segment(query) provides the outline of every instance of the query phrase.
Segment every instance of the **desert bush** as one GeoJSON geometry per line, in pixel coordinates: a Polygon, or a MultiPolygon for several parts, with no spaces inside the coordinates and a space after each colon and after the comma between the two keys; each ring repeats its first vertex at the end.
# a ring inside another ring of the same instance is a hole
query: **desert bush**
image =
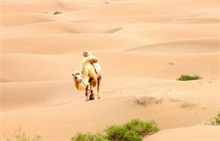
{"type": "Polygon", "coordinates": [[[125,133],[123,139],[123,141],[141,141],[144,139],[135,132],[133,131],[128,131],[126,132],[125,133]]]}
{"type": "Polygon", "coordinates": [[[178,80],[182,81],[186,81],[195,80],[201,79],[203,78],[198,75],[191,75],[193,76],[186,74],[181,75],[178,79],[178,80]]]}
{"type": "Polygon", "coordinates": [[[6,141],[41,141],[41,137],[37,135],[33,138],[30,137],[25,134],[25,132],[20,129],[17,129],[15,132],[15,137],[11,138],[9,138],[5,137],[6,141]]]}
{"type": "Polygon", "coordinates": [[[143,136],[151,134],[157,132],[159,130],[156,123],[153,121],[145,122],[135,119],[137,120],[132,120],[132,121],[127,123],[124,125],[126,129],[127,130],[136,132],[138,135],[143,136]]]}
{"type": "Polygon", "coordinates": [[[99,134],[85,133],[86,134],[78,133],[73,137],[70,139],[73,141],[108,141],[103,135],[99,134]]]}
{"type": "Polygon", "coordinates": [[[111,125],[113,126],[109,126],[106,130],[106,137],[108,140],[117,141],[122,141],[126,132],[126,129],[121,126],[117,125],[111,125]]]}
{"type": "Polygon", "coordinates": [[[144,122],[136,119],[129,122],[128,121],[125,125],[119,126],[114,126],[116,125],[111,126],[106,129],[106,136],[108,140],[113,141],[141,141],[144,136],[152,134],[158,131],[159,129],[154,121],[144,122]]]}
{"type": "Polygon", "coordinates": [[[211,119],[207,124],[210,125],[220,125],[220,111],[217,116],[211,119]]]}
{"type": "Polygon", "coordinates": [[[52,14],[55,15],[62,14],[62,12],[60,11],[56,11],[52,14]]]}
{"type": "Polygon", "coordinates": [[[125,125],[113,125],[106,128],[105,133],[104,135],[100,134],[85,133],[87,134],[78,133],[70,140],[75,141],[142,141],[142,140],[144,136],[152,134],[158,131],[159,131],[159,129],[157,125],[154,121],[144,122],[137,119],[133,120],[124,124],[125,125]]]}

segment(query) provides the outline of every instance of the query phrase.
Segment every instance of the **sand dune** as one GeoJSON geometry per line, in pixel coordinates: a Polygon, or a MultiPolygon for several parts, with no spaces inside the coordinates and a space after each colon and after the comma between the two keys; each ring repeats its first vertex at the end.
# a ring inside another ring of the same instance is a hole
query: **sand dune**
{"type": "MultiPolygon", "coordinates": [[[[184,55],[156,54],[151,54],[135,53],[135,50],[132,54],[129,50],[129,52],[99,52],[95,53],[99,56],[100,60],[103,70],[103,76],[137,76],[148,77],[161,78],[176,79],[182,74],[198,74],[206,78],[218,78],[218,74],[219,72],[218,68],[219,66],[218,61],[219,63],[218,53],[214,53],[204,54],[204,52],[200,54],[190,54],[184,55]],[[111,58],[118,58],[117,62],[112,62],[111,58]],[[134,67],[130,67],[129,64],[135,65],[134,67]],[[202,59],[202,62],[198,61],[202,59]]],[[[38,55],[16,54],[6,54],[1,57],[4,59],[1,71],[5,74],[1,76],[1,82],[43,81],[52,80],[61,80],[70,79],[71,74],[73,70],[79,70],[80,62],[78,58],[82,58],[82,54],[55,55],[38,55]],[[16,72],[13,70],[16,69],[16,72]]],[[[173,47],[178,54],[178,49],[184,51],[191,51],[188,48],[184,49],[178,48],[176,49],[173,47]]],[[[196,51],[200,50],[199,47],[196,51]]],[[[169,49],[167,47],[167,52],[169,49]]]]}
{"type": "Polygon", "coordinates": [[[219,19],[220,21],[218,14],[218,9],[211,7],[213,8],[205,8],[202,10],[198,10],[200,11],[193,12],[189,15],[186,17],[177,18],[172,20],[170,23],[175,23],[179,24],[177,23],[184,24],[182,23],[195,24],[204,24],[219,23],[219,19]]]}
{"type": "Polygon", "coordinates": [[[1,15],[3,22],[1,22],[1,23],[4,28],[9,27],[14,27],[24,25],[32,24],[37,23],[39,23],[51,21],[53,20],[48,17],[44,16],[41,15],[43,14],[38,14],[32,13],[34,14],[3,14],[1,15]]]}
{"type": "MultiPolygon", "coordinates": [[[[178,100],[200,105],[200,107],[212,107],[213,110],[217,108],[218,103],[219,102],[215,100],[218,99],[218,91],[217,87],[219,83],[215,80],[205,79],[205,80],[186,83],[184,82],[179,82],[175,80],[157,79],[153,78],[129,77],[107,77],[103,83],[102,81],[102,86],[101,90],[104,97],[132,96],[150,96],[155,97],[159,99],[161,98],[178,100]],[[203,102],[206,97],[206,93],[213,92],[214,94],[209,96],[209,101],[203,102]],[[129,79],[130,82],[125,83],[123,79],[129,79]]],[[[32,109],[31,104],[35,108],[50,107],[64,103],[71,100],[75,101],[80,98],[80,101],[85,101],[81,99],[85,99],[84,92],[80,91],[76,91],[73,87],[74,84],[71,79],[69,80],[43,81],[27,82],[22,82],[1,83],[2,89],[8,95],[4,95],[4,101],[3,109],[7,111],[13,109],[17,110],[28,109],[32,109]]]]}
{"type": "Polygon", "coordinates": [[[170,42],[164,42],[156,44],[149,45],[142,47],[135,48],[133,49],[129,49],[129,51],[138,51],[143,52],[143,51],[147,52],[160,53],[175,53],[175,54],[179,53],[183,54],[186,53],[190,54],[191,53],[210,53],[219,52],[220,47],[217,45],[220,43],[218,38],[197,38],[199,39],[178,40],[176,41],[174,40],[170,42]]]}
{"type": "Polygon", "coordinates": [[[68,11],[74,11],[81,10],[94,7],[95,4],[86,3],[74,2],[75,3],[68,1],[51,1],[51,0],[44,2],[46,1],[41,0],[37,1],[33,0],[28,1],[26,0],[18,0],[14,1],[8,0],[4,0],[1,2],[3,6],[1,11],[3,14],[10,13],[23,13],[40,12],[44,12],[42,13],[49,12],[53,12],[57,10],[68,11]]]}
{"type": "Polygon", "coordinates": [[[2,40],[4,46],[8,47],[3,49],[4,54],[5,53],[18,53],[51,54],[57,54],[68,53],[81,52],[85,50],[102,50],[106,49],[109,50],[118,49],[129,48],[146,44],[148,41],[135,37],[129,37],[129,35],[116,35],[112,36],[108,34],[102,35],[104,34],[81,34],[77,35],[73,34],[53,35],[43,35],[38,33],[38,35],[32,35],[12,36],[4,36],[2,40]],[[50,48],[45,50],[44,49],[49,46],[50,48]],[[25,38],[27,40],[21,40],[25,38]]]}
{"type": "Polygon", "coordinates": [[[201,17],[199,18],[183,18],[172,21],[172,23],[180,23],[178,22],[184,23],[199,24],[205,24],[210,23],[208,24],[213,23],[219,23],[220,19],[218,18],[213,18],[205,17],[201,17]]]}
{"type": "Polygon", "coordinates": [[[88,131],[93,132],[101,132],[106,126],[106,124],[111,124],[122,123],[126,121],[130,120],[134,118],[138,118],[144,120],[148,120],[152,119],[156,120],[162,129],[167,128],[174,128],[188,126],[192,126],[201,122],[213,115],[212,109],[204,110],[200,107],[186,108],[181,108],[181,102],[175,102],[164,101],[160,104],[153,104],[146,107],[141,106],[135,102],[135,98],[131,97],[118,97],[113,98],[109,98],[93,102],[90,102],[85,105],[85,102],[81,101],[71,101],[64,105],[60,105],[42,110],[13,111],[5,112],[3,116],[3,120],[7,119],[8,123],[3,123],[4,129],[5,131],[9,132],[11,131],[10,126],[18,126],[22,124],[22,128],[30,130],[24,131],[29,134],[36,133],[36,132],[46,139],[59,140],[59,139],[68,140],[67,137],[71,137],[74,132],[84,132],[88,131]],[[166,109],[171,109],[169,113],[164,112],[160,112],[166,109]],[[101,107],[104,103],[107,107],[101,107]],[[17,119],[18,120],[14,121],[15,114],[17,119]],[[51,132],[44,132],[48,130],[51,130],[51,132]],[[169,119],[165,120],[168,116],[169,119]],[[169,123],[170,119],[172,123],[169,123]]]}
{"type": "Polygon", "coordinates": [[[45,22],[41,23],[28,25],[21,27],[10,29],[9,29],[3,34],[5,35],[22,34],[26,34],[30,35],[31,33],[35,33],[36,31],[42,34],[68,34],[93,33],[112,33],[116,32],[121,29],[119,28],[112,28],[108,26],[103,25],[96,26],[98,25],[94,25],[83,23],[75,22],[52,22],[48,21],[50,22],[45,22]]]}
{"type": "Polygon", "coordinates": [[[190,25],[184,24],[178,24],[180,25],[172,24],[163,24],[159,23],[157,24],[134,24],[126,26],[125,26],[123,30],[119,31],[120,34],[133,34],[138,36],[142,38],[144,37],[154,43],[161,42],[177,40],[189,39],[194,38],[216,37],[218,34],[218,26],[217,24],[203,25],[197,24],[189,26],[190,25]],[[158,36],[158,32],[160,33],[158,36]]]}
{"type": "Polygon", "coordinates": [[[14,83],[10,83],[2,84],[4,93],[7,93],[7,95],[4,95],[3,107],[2,107],[4,111],[14,110],[35,109],[36,109],[54,106],[64,103],[67,101],[72,100],[78,96],[84,97],[84,95],[80,95],[80,92],[77,92],[74,88],[73,90],[73,85],[72,81],[67,83],[66,81],[41,81],[39,82],[32,82],[14,83]],[[64,93],[63,89],[65,89],[65,95],[62,93],[64,93]],[[52,91],[50,90],[53,89],[52,91]]]}
{"type": "Polygon", "coordinates": [[[141,2],[136,1],[132,2],[126,1],[121,1],[117,2],[113,1],[107,3],[106,2],[104,6],[100,6],[100,8],[83,11],[76,12],[77,15],[84,17],[89,16],[99,17],[110,16],[108,17],[115,16],[122,16],[127,15],[125,16],[142,15],[155,15],[163,13],[163,14],[168,15],[168,14],[175,15],[182,15],[186,13],[186,12],[193,11],[195,8],[202,9],[200,8],[215,7],[213,6],[219,2],[217,0],[213,0],[208,3],[205,1],[175,1],[177,2],[171,1],[156,1],[150,0],[152,1],[139,1],[141,2]],[[178,4],[178,8],[176,7],[178,4]],[[120,12],[118,11],[120,8],[120,12]]]}
{"type": "Polygon", "coordinates": [[[81,1],[61,0],[2,0],[0,14],[2,21],[0,25],[1,29],[0,42],[0,121],[0,140],[5,140],[3,135],[10,137],[14,135],[14,130],[20,128],[27,134],[31,136],[38,134],[46,141],[68,141],[76,132],[102,132],[106,126],[113,124],[122,124],[132,119],[155,120],[161,129],[158,133],[145,138],[146,141],[184,140],[197,141],[214,141],[219,140],[219,127],[203,125],[219,112],[219,85],[220,64],[219,49],[219,0],[178,0],[174,1],[166,0],[111,0],[107,1],[85,0],[81,1]],[[82,52],[89,49],[98,58],[103,70],[103,78],[101,84],[101,100],[86,102],[84,92],[76,90],[71,74],[75,70],[79,70],[80,64],[83,57],[82,52]],[[196,74],[201,76],[202,80],[182,82],[176,80],[181,74],[196,74]],[[57,15],[53,13],[57,11],[63,12],[57,15]]]}
{"type": "Polygon", "coordinates": [[[150,137],[145,139],[144,141],[164,141],[168,140],[185,141],[214,141],[219,140],[219,127],[203,126],[196,126],[194,127],[189,127],[185,128],[173,129],[162,131],[158,134],[156,134],[150,137]],[[172,138],[171,139],[170,134],[174,133],[178,135],[177,136],[176,138],[172,138]],[[205,134],[201,134],[202,131],[205,134]]]}

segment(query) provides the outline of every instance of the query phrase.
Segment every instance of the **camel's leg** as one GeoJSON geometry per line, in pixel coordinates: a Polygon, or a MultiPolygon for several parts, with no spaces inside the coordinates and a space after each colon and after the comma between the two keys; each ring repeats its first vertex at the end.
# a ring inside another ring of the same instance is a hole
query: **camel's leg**
{"type": "Polygon", "coordinates": [[[99,91],[100,89],[101,76],[100,75],[97,79],[97,87],[98,99],[100,99],[99,91]]]}
{"type": "Polygon", "coordinates": [[[88,84],[85,90],[86,101],[89,101],[89,87],[88,84]]]}
{"type": "Polygon", "coordinates": [[[90,83],[90,93],[89,100],[94,100],[94,95],[92,87],[92,83],[90,83]]]}

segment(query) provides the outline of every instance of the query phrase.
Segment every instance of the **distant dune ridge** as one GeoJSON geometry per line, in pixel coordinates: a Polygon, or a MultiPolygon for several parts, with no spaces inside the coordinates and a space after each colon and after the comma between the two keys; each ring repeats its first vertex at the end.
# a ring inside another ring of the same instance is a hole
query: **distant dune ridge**
{"type": "Polygon", "coordinates": [[[0,140],[4,140],[3,134],[8,137],[14,136],[14,129],[22,128],[29,136],[39,135],[46,141],[68,141],[76,132],[102,132],[108,125],[124,123],[133,119],[149,120],[154,119],[162,131],[147,137],[143,141],[165,141],[169,140],[182,141],[219,141],[219,126],[209,126],[203,125],[219,113],[220,105],[219,78],[220,70],[219,21],[219,0],[213,0],[123,0],[117,1],[113,0],[105,1],[86,0],[79,1],[59,0],[2,0],[0,13],[1,17],[0,28],[1,26],[0,43],[1,50],[0,67],[0,140]],[[99,58],[99,62],[102,67],[101,99],[86,103],[84,92],[77,91],[72,80],[72,70],[78,70],[83,57],[81,53],[87,49],[99,58]],[[183,74],[198,75],[203,78],[199,80],[182,82],[176,79],[183,74]],[[57,10],[60,14],[54,15],[57,10]]]}

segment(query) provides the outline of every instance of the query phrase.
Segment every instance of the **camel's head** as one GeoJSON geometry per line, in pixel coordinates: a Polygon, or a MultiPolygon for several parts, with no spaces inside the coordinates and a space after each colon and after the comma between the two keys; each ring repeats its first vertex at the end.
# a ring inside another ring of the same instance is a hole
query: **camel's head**
{"type": "Polygon", "coordinates": [[[75,83],[76,88],[79,90],[85,90],[86,86],[84,82],[83,81],[82,74],[78,71],[76,71],[72,73],[73,79],[75,83]]]}
{"type": "Polygon", "coordinates": [[[79,83],[82,83],[82,76],[80,72],[78,71],[74,71],[72,74],[74,80],[79,83]]]}

